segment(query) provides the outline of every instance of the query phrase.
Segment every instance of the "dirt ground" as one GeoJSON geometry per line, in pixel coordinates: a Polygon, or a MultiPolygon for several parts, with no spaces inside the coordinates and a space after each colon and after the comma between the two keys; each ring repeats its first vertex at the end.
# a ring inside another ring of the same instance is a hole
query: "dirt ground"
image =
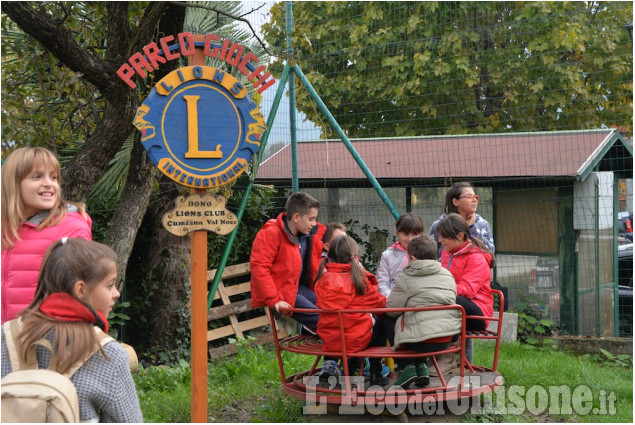
{"type": "Polygon", "coordinates": [[[267,398],[264,396],[259,397],[255,397],[251,400],[247,401],[245,400],[226,405],[222,410],[212,411],[208,412],[208,423],[216,423],[220,422],[225,423],[247,423],[252,422],[253,418],[257,416],[255,409],[255,407],[265,403],[267,398]]]}
{"type": "MultiPolygon", "coordinates": [[[[461,423],[464,419],[463,415],[452,413],[447,405],[442,405],[442,413],[432,413],[428,410],[414,414],[407,411],[403,413],[393,415],[386,411],[381,413],[373,412],[367,412],[363,414],[352,414],[348,412],[339,410],[337,406],[328,406],[324,414],[304,415],[295,422],[330,423],[461,423]]],[[[267,395],[253,396],[250,400],[244,400],[227,405],[221,411],[209,412],[209,423],[248,423],[256,421],[268,421],[264,418],[255,409],[270,402],[267,395]]],[[[557,418],[551,417],[547,414],[532,416],[523,422],[543,423],[566,422],[578,422],[575,414],[567,419],[561,417],[557,418]]],[[[484,422],[499,422],[500,418],[490,418],[484,422]]]]}
{"type": "MultiPolygon", "coordinates": [[[[402,422],[421,423],[458,423],[462,421],[462,416],[455,415],[448,411],[444,414],[432,415],[425,414],[419,415],[404,414],[398,415],[393,415],[388,412],[378,413],[353,414],[349,413],[344,410],[340,412],[337,406],[328,406],[327,410],[325,414],[312,415],[305,415],[299,422],[330,423],[398,423],[402,422]]],[[[259,396],[247,401],[233,403],[224,407],[223,410],[209,413],[209,422],[240,423],[246,423],[253,422],[255,418],[264,419],[255,411],[256,407],[267,403],[267,396],[259,396]]]]}

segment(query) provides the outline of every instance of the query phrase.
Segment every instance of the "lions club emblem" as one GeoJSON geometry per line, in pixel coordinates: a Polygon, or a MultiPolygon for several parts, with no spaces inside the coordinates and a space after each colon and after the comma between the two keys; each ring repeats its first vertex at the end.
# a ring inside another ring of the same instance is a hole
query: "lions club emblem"
{"type": "Polygon", "coordinates": [[[230,183],[246,170],[252,157],[259,149],[261,136],[266,129],[263,115],[247,94],[246,88],[233,76],[216,68],[203,66],[190,66],[175,70],[159,81],[137,111],[133,124],[141,133],[141,140],[150,158],[160,171],[179,184],[195,188],[211,188],[230,183]]]}

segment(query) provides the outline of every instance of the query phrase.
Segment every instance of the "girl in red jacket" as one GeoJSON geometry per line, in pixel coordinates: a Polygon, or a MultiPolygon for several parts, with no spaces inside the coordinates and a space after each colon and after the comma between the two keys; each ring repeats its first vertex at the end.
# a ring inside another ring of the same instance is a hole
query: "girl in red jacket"
{"type": "MultiPolygon", "coordinates": [[[[441,258],[442,266],[450,271],[456,282],[457,292],[456,303],[463,307],[467,315],[491,317],[493,313],[493,297],[491,291],[491,269],[495,264],[494,254],[486,247],[483,241],[470,235],[470,228],[467,222],[458,214],[452,212],[438,222],[437,230],[439,235],[439,241],[443,247],[441,258]]],[[[488,320],[468,319],[466,325],[467,330],[485,330],[488,324],[488,320]]],[[[467,339],[466,346],[466,356],[468,361],[472,361],[472,339],[467,339]]]]}
{"type": "Polygon", "coordinates": [[[91,228],[92,221],[80,204],[69,203],[63,200],[61,194],[60,163],[53,153],[42,147],[23,147],[12,152],[2,167],[2,184],[1,225],[2,230],[1,271],[1,309],[2,323],[12,319],[33,300],[40,267],[47,248],[55,241],[65,237],[92,239],[91,228]]]}
{"type": "MultiPolygon", "coordinates": [[[[344,235],[332,239],[328,255],[320,265],[315,284],[317,308],[328,310],[385,308],[386,298],[378,292],[376,276],[363,270],[359,263],[359,247],[351,237],[344,235]]],[[[355,352],[370,346],[385,346],[386,337],[381,319],[369,313],[351,313],[343,315],[344,325],[344,336],[347,352],[355,352]]],[[[342,348],[338,316],[334,314],[320,314],[317,331],[326,350],[340,351],[342,348]]],[[[328,381],[329,376],[336,376],[340,373],[334,358],[324,358],[320,381],[328,381]]],[[[384,385],[385,381],[381,373],[381,359],[370,359],[371,385],[384,385]]],[[[349,365],[351,371],[359,366],[359,358],[353,358],[349,365]]]]}

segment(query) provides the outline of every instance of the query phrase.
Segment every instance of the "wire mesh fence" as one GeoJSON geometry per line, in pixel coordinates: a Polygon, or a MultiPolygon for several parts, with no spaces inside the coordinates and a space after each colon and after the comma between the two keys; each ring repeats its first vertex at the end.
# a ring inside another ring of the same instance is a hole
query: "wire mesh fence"
{"type": "MultiPolygon", "coordinates": [[[[491,224],[498,259],[492,278],[506,289],[511,309],[529,308],[565,333],[599,335],[632,335],[632,297],[625,288],[632,285],[632,274],[617,257],[632,252],[632,233],[618,228],[632,212],[632,40],[625,25],[632,21],[632,4],[623,2],[437,2],[294,2],[289,15],[286,3],[243,2],[243,12],[263,38],[276,79],[287,61],[298,65],[329,111],[321,110],[299,78],[294,76],[297,115],[290,119],[288,90],[274,119],[256,182],[273,185],[279,192],[279,205],[292,190],[294,167],[298,176],[299,189],[314,195],[321,203],[319,222],[344,222],[363,248],[367,267],[374,271],[382,251],[395,242],[395,217],[328,121],[328,113],[335,119],[398,213],[414,212],[422,217],[426,233],[443,212],[446,192],[452,182],[471,181],[480,197],[477,213],[491,224]],[[297,150],[290,147],[292,120],[296,128],[297,150]]],[[[262,110],[267,118],[277,85],[262,95],[262,110]]]]}

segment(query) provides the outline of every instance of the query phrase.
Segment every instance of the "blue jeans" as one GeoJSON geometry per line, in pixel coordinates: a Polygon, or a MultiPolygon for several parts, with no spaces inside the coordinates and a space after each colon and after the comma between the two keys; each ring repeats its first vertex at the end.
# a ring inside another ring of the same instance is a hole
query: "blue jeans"
{"type": "MultiPolygon", "coordinates": [[[[313,309],[317,309],[316,302],[316,293],[307,287],[300,285],[298,288],[298,292],[296,298],[294,308],[313,309]]],[[[319,315],[316,313],[295,313],[290,317],[315,332],[317,330],[317,326],[319,315]]]]}

